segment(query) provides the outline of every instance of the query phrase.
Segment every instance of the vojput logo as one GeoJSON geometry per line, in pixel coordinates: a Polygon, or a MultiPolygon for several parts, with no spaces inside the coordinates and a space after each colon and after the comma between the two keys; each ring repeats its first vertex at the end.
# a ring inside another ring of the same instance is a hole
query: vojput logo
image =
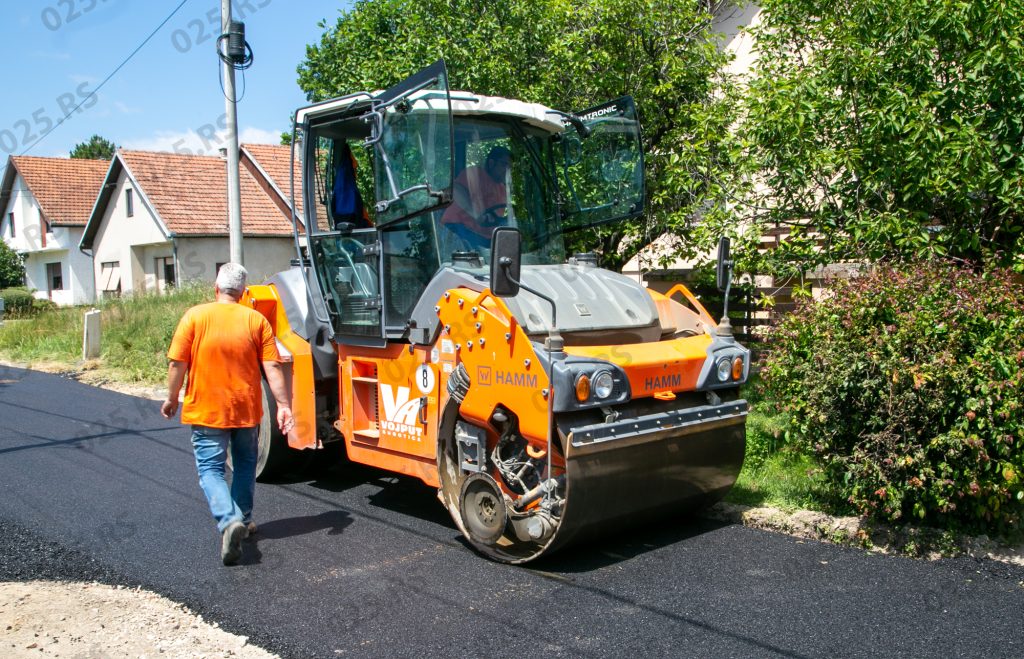
{"type": "Polygon", "coordinates": [[[380,398],[384,413],[383,418],[380,422],[380,428],[389,434],[416,441],[422,441],[423,430],[417,423],[421,405],[421,398],[410,398],[411,391],[408,387],[400,386],[394,388],[389,384],[380,384],[380,398]]]}

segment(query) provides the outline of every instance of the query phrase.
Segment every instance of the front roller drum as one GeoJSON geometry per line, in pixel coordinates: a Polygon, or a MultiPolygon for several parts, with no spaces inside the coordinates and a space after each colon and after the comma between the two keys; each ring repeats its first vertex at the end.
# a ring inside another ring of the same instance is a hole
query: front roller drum
{"type": "Polygon", "coordinates": [[[745,402],[743,412],[695,424],[663,428],[591,443],[573,434],[563,439],[565,447],[565,472],[552,505],[534,507],[525,512],[515,512],[509,496],[503,495],[504,517],[494,508],[502,488],[490,474],[465,474],[460,470],[453,442],[442,442],[438,455],[441,486],[439,495],[462,533],[477,551],[495,560],[514,564],[528,562],[582,539],[659,518],[696,512],[724,497],[733,486],[742,466],[745,448],[745,402]]]}

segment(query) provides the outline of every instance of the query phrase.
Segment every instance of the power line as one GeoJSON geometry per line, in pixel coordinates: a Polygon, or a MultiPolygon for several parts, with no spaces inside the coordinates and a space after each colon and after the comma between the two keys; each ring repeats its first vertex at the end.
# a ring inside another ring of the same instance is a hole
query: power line
{"type": "Polygon", "coordinates": [[[132,52],[93,90],[77,105],[69,111],[51,128],[24,149],[19,155],[24,155],[42,141],[51,133],[64,123],[67,119],[88,101],[96,96],[100,89],[132,59],[189,0],[182,0],[132,52]]]}

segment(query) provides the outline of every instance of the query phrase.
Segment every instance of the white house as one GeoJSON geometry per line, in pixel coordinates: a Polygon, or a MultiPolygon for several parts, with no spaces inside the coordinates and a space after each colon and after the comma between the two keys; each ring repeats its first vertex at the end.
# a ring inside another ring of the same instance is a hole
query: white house
{"type": "MultiPolygon", "coordinates": [[[[719,37],[719,48],[731,55],[732,59],[726,67],[726,73],[734,77],[741,84],[751,75],[757,63],[757,54],[753,37],[748,29],[757,26],[761,19],[762,8],[755,2],[742,3],[726,0],[715,5],[712,29],[719,37]]],[[[675,251],[677,237],[663,235],[656,238],[623,266],[622,273],[632,277],[645,277],[646,273],[653,271],[680,273],[691,270],[695,264],[695,260],[675,259],[666,266],[661,265],[663,257],[675,251]]],[[[653,288],[666,288],[675,283],[678,277],[666,284],[659,279],[653,279],[646,282],[653,288]]],[[[766,236],[761,242],[769,240],[766,236]]]]}
{"type": "Polygon", "coordinates": [[[95,286],[91,259],[79,251],[79,244],[108,166],[108,161],[98,160],[10,156],[0,187],[0,207],[3,211],[0,235],[13,249],[25,256],[26,286],[36,290],[35,297],[50,299],[60,305],[83,304],[94,300],[95,286]]]}
{"type": "MultiPolygon", "coordinates": [[[[81,247],[92,254],[98,295],[160,291],[186,280],[214,281],[218,267],[229,260],[226,158],[221,157],[118,150],[111,164],[81,240],[81,247]]],[[[241,151],[240,188],[243,229],[243,261],[254,282],[287,268],[296,254],[291,226],[288,198],[268,172],[280,173],[278,159],[283,155],[287,164],[288,146],[248,145],[241,151]],[[272,163],[259,164],[248,148],[252,146],[272,163]]]]}

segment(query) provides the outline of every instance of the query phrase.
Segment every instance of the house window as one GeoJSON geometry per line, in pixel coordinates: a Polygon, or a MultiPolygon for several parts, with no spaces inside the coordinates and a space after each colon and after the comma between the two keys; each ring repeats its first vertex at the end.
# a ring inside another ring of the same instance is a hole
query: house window
{"type": "Polygon", "coordinates": [[[9,216],[10,233],[10,237],[13,238],[15,237],[15,224],[14,213],[10,211],[9,216]]]}
{"type": "Polygon", "coordinates": [[[126,189],[125,192],[126,214],[127,217],[134,217],[133,189],[126,189]]]}
{"type": "Polygon", "coordinates": [[[163,285],[163,290],[168,290],[173,288],[176,283],[175,266],[173,257],[161,257],[155,259],[156,263],[155,273],[158,279],[158,285],[161,281],[163,285]]]}
{"type": "Polygon", "coordinates": [[[60,262],[46,264],[46,272],[49,292],[63,290],[62,265],[60,262]]]}
{"type": "Polygon", "coordinates": [[[116,297],[120,295],[121,291],[121,279],[119,269],[119,262],[102,262],[99,281],[100,289],[104,297],[116,297]]]}

